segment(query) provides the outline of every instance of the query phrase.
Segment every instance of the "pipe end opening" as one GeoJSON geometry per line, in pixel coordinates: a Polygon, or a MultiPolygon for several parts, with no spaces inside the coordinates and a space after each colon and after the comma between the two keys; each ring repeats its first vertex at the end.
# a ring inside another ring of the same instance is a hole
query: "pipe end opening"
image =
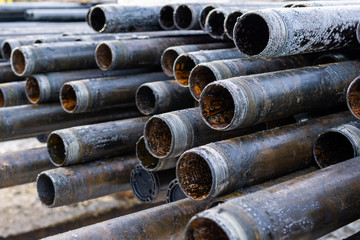
{"type": "Polygon", "coordinates": [[[192,11],[189,6],[185,5],[181,5],[176,8],[174,17],[175,23],[176,26],[180,29],[186,29],[190,28],[191,25],[193,20],[193,15],[192,11]]]}
{"type": "Polygon", "coordinates": [[[160,9],[159,16],[159,23],[162,28],[165,29],[165,30],[174,28],[174,22],[173,17],[174,9],[172,6],[166,5],[160,9]]]}
{"type": "Polygon", "coordinates": [[[37,80],[33,77],[28,77],[26,83],[26,94],[29,101],[34,104],[38,103],[40,99],[40,87],[37,80]]]}
{"type": "Polygon", "coordinates": [[[9,43],[7,42],[5,42],[2,47],[2,49],[3,57],[7,60],[9,60],[11,56],[12,49],[9,43]]]}
{"type": "Polygon", "coordinates": [[[189,240],[229,240],[228,236],[227,235],[223,229],[214,221],[213,220],[201,217],[198,217],[189,223],[186,233],[186,239],[189,240]]]}
{"type": "Polygon", "coordinates": [[[205,27],[206,19],[208,15],[211,11],[215,9],[215,7],[210,5],[205,7],[204,7],[201,12],[200,17],[200,25],[203,30],[205,27]]]}
{"type": "Polygon", "coordinates": [[[171,49],[167,49],[162,56],[161,61],[161,65],[164,72],[166,74],[169,76],[173,76],[173,69],[175,61],[179,55],[178,54],[177,52],[171,49]]]}
{"type": "Polygon", "coordinates": [[[100,32],[105,28],[106,24],[106,19],[104,11],[100,8],[96,8],[96,6],[90,13],[90,20],[91,26],[95,31],[100,32]]]}
{"type": "Polygon", "coordinates": [[[140,86],[136,94],[136,104],[139,111],[145,115],[147,115],[154,114],[155,106],[156,101],[155,96],[153,91],[150,87],[146,86],[140,86]]]}
{"type": "Polygon", "coordinates": [[[175,62],[174,70],[174,74],[177,81],[183,86],[188,86],[190,73],[192,70],[196,65],[196,63],[188,56],[186,56],[182,55],[184,56],[179,56],[175,62]]]}
{"type": "Polygon", "coordinates": [[[220,11],[215,10],[213,11],[212,11],[208,17],[207,28],[207,30],[212,37],[217,38],[222,38],[225,32],[224,29],[225,14],[220,11]]]}
{"type": "Polygon", "coordinates": [[[197,100],[200,99],[200,96],[205,87],[211,83],[217,80],[217,79],[212,70],[206,66],[198,65],[198,66],[194,68],[191,72],[189,79],[190,86],[190,90],[192,94],[197,100]]]}
{"type": "Polygon", "coordinates": [[[12,55],[11,60],[13,69],[16,73],[20,75],[24,73],[26,65],[25,57],[22,52],[18,49],[15,49],[12,53],[12,55]]]}
{"type": "Polygon", "coordinates": [[[158,163],[159,163],[159,159],[151,155],[146,148],[144,139],[142,136],[137,143],[136,146],[136,154],[139,161],[142,166],[146,169],[151,170],[157,167],[158,163]]]}
{"type": "Polygon", "coordinates": [[[111,67],[112,63],[112,57],[113,59],[111,48],[107,45],[103,43],[104,44],[100,44],[96,49],[96,59],[98,64],[100,68],[104,70],[108,70],[111,67]]]}
{"type": "Polygon", "coordinates": [[[140,200],[144,202],[151,202],[156,199],[157,195],[156,194],[156,181],[154,175],[143,168],[139,166],[138,166],[132,170],[130,178],[130,184],[133,191],[136,197],[140,200]]]}
{"type": "Polygon", "coordinates": [[[73,86],[66,84],[62,87],[60,94],[60,100],[61,104],[64,109],[65,110],[69,112],[73,112],[75,109],[77,105],[77,98],[76,93],[73,87],[73,86]]]}
{"type": "Polygon", "coordinates": [[[237,11],[230,13],[226,18],[224,24],[224,30],[226,31],[227,35],[230,39],[233,39],[233,33],[234,27],[236,23],[238,18],[242,16],[243,13],[239,11],[237,11]]]}
{"type": "Polygon", "coordinates": [[[65,145],[62,138],[57,134],[55,133],[53,133],[49,135],[47,143],[48,152],[50,157],[51,162],[56,166],[62,166],[65,162],[65,145]]]}
{"type": "Polygon", "coordinates": [[[147,145],[151,152],[153,152],[156,156],[161,157],[166,157],[169,153],[171,149],[172,143],[172,136],[171,131],[169,127],[166,122],[161,119],[157,117],[153,117],[146,123],[145,130],[145,136],[147,145]]]}
{"type": "Polygon", "coordinates": [[[54,185],[51,179],[45,174],[41,174],[38,176],[37,183],[37,189],[38,195],[42,203],[46,205],[46,206],[50,206],[53,205],[55,197],[55,190],[54,185]]]}
{"type": "Polygon", "coordinates": [[[359,119],[360,119],[360,78],[356,78],[350,85],[348,88],[347,93],[347,104],[349,109],[353,115],[359,119]]]}

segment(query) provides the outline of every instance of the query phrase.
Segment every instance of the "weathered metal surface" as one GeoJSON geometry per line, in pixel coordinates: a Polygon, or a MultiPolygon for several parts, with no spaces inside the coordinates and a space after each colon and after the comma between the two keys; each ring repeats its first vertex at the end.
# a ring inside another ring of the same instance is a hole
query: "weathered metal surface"
{"type": "Polygon", "coordinates": [[[0,84],[0,107],[8,107],[22,105],[28,104],[28,102],[25,91],[25,81],[19,81],[21,82],[16,82],[4,83],[0,84]]]}
{"type": "Polygon", "coordinates": [[[130,181],[131,188],[133,191],[137,199],[144,202],[149,202],[153,203],[160,202],[166,202],[167,190],[168,184],[176,177],[174,168],[163,171],[151,172],[144,169],[141,165],[137,165],[131,172],[130,181]]]}
{"type": "Polygon", "coordinates": [[[180,109],[189,108],[194,106],[194,101],[188,89],[181,86],[174,79],[169,81],[163,81],[148,83],[143,84],[137,89],[135,98],[137,107],[139,111],[145,115],[150,115],[162,113],[176,110],[180,109]]]}
{"type": "Polygon", "coordinates": [[[343,105],[346,97],[346,90],[353,79],[359,75],[360,63],[355,61],[349,61],[304,68],[238,77],[216,82],[210,84],[203,90],[200,100],[200,106],[202,113],[202,117],[211,128],[219,130],[227,130],[244,127],[258,123],[287,117],[301,112],[330,109],[343,105]]]}
{"type": "Polygon", "coordinates": [[[295,2],[290,2],[285,5],[283,5],[283,7],[288,8],[310,7],[315,7],[334,6],[359,5],[359,2],[357,1],[307,1],[309,2],[301,1],[293,1],[295,2]]]}
{"type": "Polygon", "coordinates": [[[188,87],[188,83],[191,70],[198,64],[218,60],[233,59],[240,58],[244,58],[245,56],[237,51],[234,47],[230,49],[224,49],[199,51],[182,54],[175,60],[173,68],[173,74],[181,86],[188,87]]]}
{"type": "Polygon", "coordinates": [[[127,6],[116,4],[101,4],[92,8],[90,15],[90,20],[91,26],[95,31],[108,33],[111,32],[132,32],[149,31],[160,30],[161,28],[158,21],[160,6],[127,6]]]}
{"type": "Polygon", "coordinates": [[[166,200],[167,203],[171,203],[177,201],[187,198],[187,197],[181,189],[180,185],[179,184],[177,179],[175,178],[173,181],[172,180],[168,186],[166,200]]]}
{"type": "Polygon", "coordinates": [[[55,207],[67,205],[123,191],[130,190],[129,179],[131,170],[137,163],[135,156],[126,156],[124,157],[118,157],[75,166],[58,168],[42,172],[37,176],[37,189],[39,197],[42,203],[48,207],[55,207]]]}
{"type": "Polygon", "coordinates": [[[195,3],[191,4],[182,4],[176,7],[173,17],[174,17],[174,23],[177,28],[183,30],[190,30],[190,29],[194,30],[201,29],[199,19],[201,11],[208,4],[204,3],[195,3]]]}
{"type": "Polygon", "coordinates": [[[3,62],[5,63],[0,63],[0,83],[10,82],[17,81],[21,81],[25,79],[22,77],[20,77],[14,74],[11,68],[11,64],[7,62],[3,62]]]}
{"type": "Polygon", "coordinates": [[[228,14],[225,18],[224,21],[224,30],[228,38],[232,40],[234,39],[233,37],[233,33],[234,27],[236,23],[238,18],[242,16],[246,11],[245,9],[245,11],[238,9],[240,10],[235,10],[229,13],[228,14]]]}
{"type": "Polygon", "coordinates": [[[235,138],[217,142],[194,148],[185,152],[180,158],[177,164],[177,176],[180,184],[185,193],[191,198],[199,200],[213,197],[228,193],[245,186],[249,186],[284,175],[307,167],[315,164],[312,153],[313,145],[319,133],[329,128],[352,121],[351,115],[345,112],[307,121],[301,124],[293,124],[278,128],[263,131],[235,138]]]}
{"type": "Polygon", "coordinates": [[[312,65],[316,57],[315,55],[310,54],[308,55],[299,55],[271,58],[244,58],[223,60],[201,63],[195,66],[190,73],[188,80],[191,94],[197,100],[199,100],[201,93],[206,86],[212,82],[240,76],[269,72],[288,69],[303,67],[312,65]]]}
{"type": "Polygon", "coordinates": [[[313,154],[316,162],[320,168],[324,168],[337,163],[356,157],[360,155],[360,122],[354,120],[354,122],[338,126],[332,128],[320,133],[315,142],[313,148],[313,154]]]}
{"type": "Polygon", "coordinates": [[[27,105],[4,108],[0,108],[0,141],[22,138],[33,136],[43,133],[47,133],[57,129],[87,124],[130,118],[139,116],[140,114],[137,109],[131,108],[119,108],[87,113],[71,114],[66,113],[59,104],[43,104],[41,105],[27,105]]]}
{"type": "Polygon", "coordinates": [[[173,46],[166,49],[163,53],[161,57],[161,66],[165,74],[169,76],[174,76],[173,71],[174,67],[174,63],[177,57],[182,54],[189,52],[204,50],[219,49],[231,48],[234,47],[234,44],[229,42],[223,43],[211,43],[201,44],[183,45],[173,46]]]}
{"type": "Polygon", "coordinates": [[[70,21],[74,22],[75,21],[85,21],[85,20],[88,10],[87,8],[82,9],[78,8],[80,9],[27,9],[24,14],[26,20],[35,21],[70,21]]]}
{"type": "Polygon", "coordinates": [[[262,124],[244,129],[238,129],[234,131],[227,132],[214,130],[208,127],[203,121],[198,108],[190,108],[177,111],[170,112],[153,116],[145,125],[144,136],[146,147],[152,155],[158,158],[171,158],[179,156],[185,151],[191,148],[205,144],[214,141],[216,141],[242,135],[261,130],[266,127],[262,124]]]}
{"type": "Polygon", "coordinates": [[[134,152],[135,148],[135,144],[142,134],[144,126],[149,117],[140,117],[136,118],[122,120],[75,127],[53,131],[48,138],[47,145],[51,162],[57,166],[64,166],[111,157],[122,155],[129,153],[134,152]]]}
{"type": "Polygon", "coordinates": [[[215,235],[222,237],[217,239],[260,239],[264,240],[277,239],[315,239],[358,219],[360,212],[360,158],[355,158],[312,173],[307,174],[266,189],[235,199],[199,214],[190,220],[186,232],[186,239],[209,239],[215,235]]]}
{"type": "Polygon", "coordinates": [[[173,17],[174,12],[175,8],[179,5],[175,4],[167,4],[169,5],[162,6],[159,11],[158,16],[158,21],[161,28],[165,30],[171,30],[175,29],[175,25],[173,17]]]}
{"type": "Polygon", "coordinates": [[[254,11],[249,11],[240,17],[234,27],[234,41],[239,51],[248,56],[264,57],[268,57],[299,54],[300,53],[315,52],[357,46],[359,45],[356,38],[356,29],[360,15],[360,5],[349,6],[298,8],[285,8],[269,9],[254,11]]]}
{"type": "Polygon", "coordinates": [[[207,16],[205,22],[205,29],[204,29],[211,37],[215,39],[219,39],[224,40],[222,39],[227,39],[227,34],[226,36],[224,25],[226,16],[232,12],[237,10],[240,8],[238,7],[229,7],[227,8],[217,8],[210,11],[207,16]]]}
{"type": "Polygon", "coordinates": [[[203,211],[206,207],[207,201],[193,201],[189,199],[185,199],[169,204],[165,204],[142,211],[106,221],[71,231],[61,234],[46,238],[46,240],[57,239],[55,240],[70,239],[75,236],[79,239],[93,239],[100,239],[104,240],[117,239],[131,240],[136,239],[167,239],[174,240],[183,238],[186,225],[192,216],[199,212],[203,211]]]}
{"type": "Polygon", "coordinates": [[[41,148],[30,149],[19,151],[14,152],[4,153],[0,155],[0,188],[4,188],[31,182],[35,181],[37,176],[40,172],[54,168],[49,159],[46,147],[41,148]]]}
{"type": "Polygon", "coordinates": [[[60,101],[64,110],[70,113],[75,113],[92,111],[101,109],[127,105],[135,105],[135,94],[138,87],[143,83],[165,80],[170,78],[161,72],[156,72],[154,73],[149,73],[130,75],[126,75],[117,77],[93,79],[87,79],[67,82],[62,87],[60,91],[60,101]]]}
{"type": "Polygon", "coordinates": [[[160,66],[161,62],[161,55],[165,49],[171,46],[200,43],[208,43],[214,41],[208,36],[200,35],[196,36],[165,37],[160,38],[142,39],[115,41],[109,41],[101,42],[96,48],[96,60],[97,64],[102,70],[117,69],[151,66],[160,66]]]}
{"type": "Polygon", "coordinates": [[[360,120],[360,77],[356,77],[351,83],[348,88],[346,94],[346,100],[347,106],[349,110],[353,115],[353,116],[359,120],[360,120]]]}
{"type": "Polygon", "coordinates": [[[324,53],[319,55],[314,61],[313,65],[326,64],[330,63],[347,61],[359,59],[359,50],[357,49],[350,49],[352,50],[335,51],[324,53]]]}

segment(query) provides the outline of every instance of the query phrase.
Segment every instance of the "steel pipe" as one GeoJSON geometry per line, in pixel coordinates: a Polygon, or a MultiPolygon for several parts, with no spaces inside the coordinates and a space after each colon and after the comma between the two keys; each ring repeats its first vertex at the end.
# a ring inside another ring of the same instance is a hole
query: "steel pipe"
{"type": "Polygon", "coordinates": [[[8,107],[22,105],[28,104],[28,101],[26,97],[25,88],[25,81],[20,81],[22,82],[16,82],[4,83],[0,84],[0,107],[8,107]]]}

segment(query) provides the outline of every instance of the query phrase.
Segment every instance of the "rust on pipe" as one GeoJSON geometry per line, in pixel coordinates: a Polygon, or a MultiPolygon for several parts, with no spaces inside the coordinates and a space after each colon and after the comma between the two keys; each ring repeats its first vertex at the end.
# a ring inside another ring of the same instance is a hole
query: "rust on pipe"
{"type": "Polygon", "coordinates": [[[55,207],[67,205],[123,191],[130,190],[129,180],[131,171],[137,163],[135,156],[126,156],[124,157],[118,157],[106,160],[97,161],[95,162],[68,167],[57,168],[40,173],[37,178],[37,189],[40,200],[46,207],[55,207]]]}
{"type": "Polygon", "coordinates": [[[22,82],[16,82],[4,83],[0,84],[0,107],[8,107],[22,105],[28,104],[28,102],[25,91],[25,81],[20,81],[22,82]]]}
{"type": "Polygon", "coordinates": [[[354,79],[349,86],[346,93],[346,98],[347,106],[350,111],[356,119],[360,120],[360,77],[355,77],[354,79]]]}
{"type": "Polygon", "coordinates": [[[284,239],[316,239],[353,221],[357,220],[360,213],[360,158],[358,157],[296,178],[263,190],[235,199],[199,214],[191,219],[186,230],[185,239],[226,239],[230,240],[237,239],[253,239],[257,240],[284,239]]]}
{"type": "Polygon", "coordinates": [[[240,188],[256,184],[299,170],[306,168],[314,164],[312,151],[313,145],[319,133],[329,128],[352,121],[351,116],[348,112],[344,112],[306,121],[304,123],[288,125],[283,127],[263,131],[227,140],[212,143],[189,150],[182,154],[177,164],[177,177],[184,192],[190,197],[197,200],[205,199],[228,193],[240,188]]]}
{"type": "Polygon", "coordinates": [[[135,144],[141,135],[145,124],[149,117],[141,117],[122,120],[75,127],[53,131],[48,138],[47,145],[51,162],[56,166],[63,166],[96,160],[98,159],[112,157],[134,152],[135,148],[135,144]]]}
{"type": "Polygon", "coordinates": [[[168,186],[166,199],[166,203],[169,203],[181,200],[187,198],[187,197],[183,192],[180,187],[177,179],[175,178],[173,181],[172,180],[168,186]]]}
{"type": "Polygon", "coordinates": [[[161,81],[143,84],[137,89],[135,98],[137,107],[142,114],[146,115],[150,115],[162,113],[191,107],[194,105],[194,101],[188,89],[181,86],[174,79],[169,81],[161,81]]]}
{"type": "Polygon", "coordinates": [[[360,63],[355,61],[349,61],[304,68],[238,77],[216,82],[210,84],[203,90],[200,100],[200,106],[202,113],[202,117],[211,128],[219,130],[227,130],[244,127],[261,122],[274,120],[287,117],[297,113],[311,111],[328,109],[341,106],[345,100],[345,93],[352,80],[359,75],[360,63]]]}

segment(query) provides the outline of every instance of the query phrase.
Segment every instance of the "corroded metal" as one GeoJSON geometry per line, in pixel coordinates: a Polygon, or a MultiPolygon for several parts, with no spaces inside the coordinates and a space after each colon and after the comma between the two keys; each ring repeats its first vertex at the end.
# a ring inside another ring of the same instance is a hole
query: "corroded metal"
{"type": "Polygon", "coordinates": [[[149,115],[156,114],[187,108],[194,106],[194,101],[188,89],[181,86],[174,79],[169,81],[163,81],[148,83],[143,84],[137,89],[135,98],[137,107],[141,113],[145,115],[149,115]]]}
{"type": "Polygon", "coordinates": [[[244,58],[245,56],[237,51],[234,47],[230,49],[221,49],[215,50],[199,51],[182,54],[176,59],[173,65],[173,74],[181,86],[188,87],[188,82],[191,70],[198,64],[218,60],[233,59],[240,58],[244,58]]]}
{"type": "Polygon", "coordinates": [[[22,105],[28,104],[28,102],[25,91],[25,81],[20,81],[22,82],[16,82],[4,83],[0,84],[0,107],[8,107],[22,105]]]}
{"type": "Polygon", "coordinates": [[[200,100],[200,106],[202,113],[202,117],[211,128],[219,130],[227,130],[244,127],[258,123],[287,117],[294,114],[308,111],[325,110],[341,106],[345,100],[345,93],[352,80],[359,75],[360,63],[356,61],[343,62],[283,71],[231,78],[223,81],[217,81],[208,85],[202,92],[200,100]]]}
{"type": "Polygon", "coordinates": [[[144,136],[146,147],[152,155],[158,158],[171,158],[179,156],[185,151],[191,148],[205,144],[214,141],[216,141],[242,135],[261,130],[265,128],[264,124],[260,124],[255,126],[244,129],[239,129],[229,132],[217,131],[210,128],[203,122],[198,108],[190,108],[157,115],[151,117],[145,126],[144,132],[144,136]]]}
{"type": "Polygon", "coordinates": [[[283,127],[263,131],[235,138],[212,143],[186,151],[180,158],[177,164],[177,176],[180,184],[185,193],[191,198],[199,200],[213,197],[228,193],[245,186],[249,186],[284,175],[307,167],[314,164],[312,152],[313,145],[319,133],[329,128],[352,121],[351,115],[346,112],[306,121],[304,123],[288,125],[283,127]]]}
{"type": "Polygon", "coordinates": [[[48,207],[55,207],[67,205],[123,191],[130,190],[129,179],[131,170],[137,163],[135,156],[126,156],[124,157],[118,157],[75,166],[58,168],[42,172],[37,176],[37,189],[39,197],[42,203],[48,207]]]}
{"type": "Polygon", "coordinates": [[[352,6],[320,7],[302,8],[285,8],[269,9],[254,11],[249,11],[240,17],[234,27],[234,41],[239,51],[248,56],[264,57],[268,57],[298,54],[303,53],[336,49],[348,47],[358,46],[356,35],[356,29],[360,15],[360,5],[354,5],[352,6]]]}
{"type": "Polygon", "coordinates": [[[141,165],[137,165],[131,172],[130,181],[131,188],[136,196],[140,201],[153,203],[158,202],[162,202],[166,201],[167,191],[168,185],[175,177],[175,169],[170,169],[163,171],[151,172],[144,169],[141,165]]]}
{"type": "Polygon", "coordinates": [[[232,59],[208,62],[198,64],[190,73],[188,83],[189,81],[190,92],[195,99],[199,100],[201,93],[206,86],[212,82],[219,80],[241,76],[275,71],[296,68],[308,66],[312,65],[316,57],[316,55],[309,54],[305,55],[299,55],[271,58],[246,58],[232,59]]]}
{"type": "Polygon", "coordinates": [[[11,152],[0,154],[0,188],[4,188],[31,182],[35,181],[37,176],[40,172],[54,168],[49,159],[48,153],[46,147],[41,148],[29,149],[26,150],[11,152]]]}
{"type": "Polygon", "coordinates": [[[167,203],[169,203],[181,200],[187,198],[187,197],[182,191],[177,179],[175,178],[173,181],[172,180],[168,186],[166,200],[167,203]]]}
{"type": "Polygon", "coordinates": [[[346,94],[346,101],[348,108],[353,115],[353,116],[359,120],[360,120],[360,77],[356,77],[351,83],[348,88],[346,94]]]}
{"type": "Polygon", "coordinates": [[[53,131],[48,138],[47,145],[51,162],[57,166],[64,166],[111,157],[122,155],[129,153],[134,152],[135,148],[135,144],[142,134],[144,126],[149,117],[140,117],[136,118],[122,120],[75,127],[53,131]]]}
{"type": "Polygon", "coordinates": [[[0,108],[0,141],[22,138],[33,136],[43,133],[47,133],[57,129],[81,125],[129,118],[139,116],[140,114],[137,109],[131,108],[119,108],[87,113],[71,114],[66,113],[59,104],[43,104],[41,105],[26,105],[4,108],[0,108]]]}
{"type": "Polygon", "coordinates": [[[356,157],[360,155],[360,122],[354,120],[354,122],[334,127],[325,131],[320,133],[315,142],[313,148],[313,154],[316,162],[320,168],[323,168],[337,163],[343,161],[356,157]]]}
{"type": "Polygon", "coordinates": [[[192,218],[187,226],[185,239],[212,239],[215,233],[220,239],[253,239],[257,240],[284,239],[316,239],[353,221],[357,220],[360,214],[360,158],[355,158],[312,173],[307,174],[263,190],[235,199],[199,214],[192,218]]]}
{"type": "Polygon", "coordinates": [[[77,21],[85,21],[85,18],[88,11],[87,7],[82,9],[78,8],[80,9],[27,9],[24,14],[26,20],[35,21],[60,21],[58,22],[70,21],[74,22],[77,21]]]}

